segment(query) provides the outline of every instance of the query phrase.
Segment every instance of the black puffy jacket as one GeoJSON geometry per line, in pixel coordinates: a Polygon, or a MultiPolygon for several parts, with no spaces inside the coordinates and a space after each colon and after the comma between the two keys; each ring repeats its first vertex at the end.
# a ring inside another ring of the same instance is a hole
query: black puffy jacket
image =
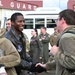
{"type": "Polygon", "coordinates": [[[22,69],[26,70],[24,69],[28,70],[30,68],[32,61],[30,57],[26,54],[26,40],[23,33],[21,31],[21,34],[19,36],[13,28],[12,26],[11,28],[5,35],[5,37],[11,41],[16,48],[18,52],[19,53],[21,58],[21,62],[16,68],[16,69],[18,72],[19,73],[22,69]]]}

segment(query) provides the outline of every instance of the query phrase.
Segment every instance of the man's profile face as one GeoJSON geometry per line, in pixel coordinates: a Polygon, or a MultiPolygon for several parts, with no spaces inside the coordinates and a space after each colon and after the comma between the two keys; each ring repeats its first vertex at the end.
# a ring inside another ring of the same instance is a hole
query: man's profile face
{"type": "Polygon", "coordinates": [[[59,16],[58,19],[56,23],[57,27],[59,32],[61,32],[62,24],[62,18],[61,21],[59,16]]]}
{"type": "Polygon", "coordinates": [[[19,17],[18,15],[16,19],[14,23],[13,21],[13,26],[18,32],[22,32],[24,28],[25,23],[24,18],[24,17],[20,15],[19,17]]]}

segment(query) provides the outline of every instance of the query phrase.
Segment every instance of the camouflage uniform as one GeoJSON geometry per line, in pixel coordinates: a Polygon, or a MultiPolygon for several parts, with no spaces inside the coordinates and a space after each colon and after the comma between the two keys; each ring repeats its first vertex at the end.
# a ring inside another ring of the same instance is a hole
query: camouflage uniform
{"type": "Polygon", "coordinates": [[[50,37],[50,44],[51,46],[56,45],[57,42],[59,37],[59,33],[54,32],[50,37]]]}
{"type": "Polygon", "coordinates": [[[26,34],[24,34],[24,36],[26,40],[26,53],[30,54],[29,53],[30,49],[30,44],[28,38],[26,34]]]}

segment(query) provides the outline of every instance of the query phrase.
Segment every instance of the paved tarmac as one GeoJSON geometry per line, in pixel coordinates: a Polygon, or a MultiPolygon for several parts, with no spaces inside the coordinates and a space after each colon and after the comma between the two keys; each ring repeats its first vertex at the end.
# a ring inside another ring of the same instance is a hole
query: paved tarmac
{"type": "Polygon", "coordinates": [[[47,71],[49,72],[44,72],[35,74],[31,74],[27,73],[24,75],[55,75],[55,71],[47,71]]]}
{"type": "Polygon", "coordinates": [[[38,74],[41,75],[55,75],[55,71],[47,71],[49,72],[45,72],[38,74]]]}

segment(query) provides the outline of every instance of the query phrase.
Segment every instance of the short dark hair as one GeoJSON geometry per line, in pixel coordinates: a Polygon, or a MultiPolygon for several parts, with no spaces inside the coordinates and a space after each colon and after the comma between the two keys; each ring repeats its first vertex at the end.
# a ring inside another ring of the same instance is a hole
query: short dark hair
{"type": "Polygon", "coordinates": [[[38,32],[36,28],[34,28],[35,31],[38,36],[38,32]]]}
{"type": "Polygon", "coordinates": [[[7,21],[12,19],[10,18],[8,18],[7,21]]]}
{"type": "Polygon", "coordinates": [[[13,21],[14,23],[17,18],[17,16],[23,16],[23,14],[19,13],[14,13],[13,15],[12,13],[11,19],[11,23],[13,21]]]}
{"type": "Polygon", "coordinates": [[[40,27],[46,30],[47,28],[43,26],[44,27],[40,27]]]}
{"type": "Polygon", "coordinates": [[[59,19],[60,21],[63,17],[64,19],[68,25],[75,25],[75,12],[73,10],[69,9],[66,9],[62,11],[59,13],[59,19]]]}

